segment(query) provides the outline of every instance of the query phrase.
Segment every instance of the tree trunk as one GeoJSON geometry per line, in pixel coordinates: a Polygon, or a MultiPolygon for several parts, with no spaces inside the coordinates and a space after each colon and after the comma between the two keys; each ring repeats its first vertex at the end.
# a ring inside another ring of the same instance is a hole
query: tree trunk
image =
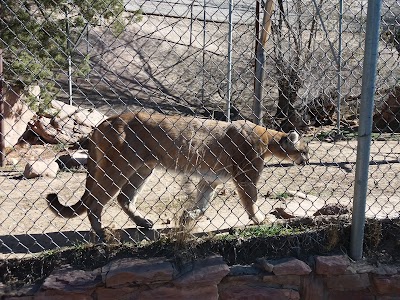
{"type": "Polygon", "coordinates": [[[282,72],[282,73],[278,80],[279,95],[277,109],[275,117],[288,119],[294,115],[295,111],[294,104],[297,98],[298,91],[301,86],[301,82],[299,76],[298,71],[290,66],[283,66],[279,68],[282,72]]]}

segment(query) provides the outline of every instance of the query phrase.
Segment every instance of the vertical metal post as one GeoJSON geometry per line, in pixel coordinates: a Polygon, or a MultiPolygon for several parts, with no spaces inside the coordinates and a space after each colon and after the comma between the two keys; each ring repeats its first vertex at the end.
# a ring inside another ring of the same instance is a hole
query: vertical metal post
{"type": "MultiPolygon", "coordinates": [[[[91,23],[87,22],[86,27],[86,58],[90,57],[89,56],[90,50],[89,33],[89,30],[90,24],[91,23]]],[[[90,74],[90,72],[88,72],[86,76],[87,80],[89,80],[90,74]]]]}
{"type": "Polygon", "coordinates": [[[192,46],[192,42],[193,28],[193,21],[194,23],[193,16],[193,11],[194,1],[192,1],[190,7],[190,25],[189,30],[190,36],[189,45],[192,46]]]}
{"type": "Polygon", "coordinates": [[[5,144],[4,125],[4,109],[3,88],[3,51],[4,50],[0,49],[0,167],[4,167],[5,161],[5,144]]]}
{"type": "Polygon", "coordinates": [[[370,154],[373,110],[376,72],[378,53],[379,34],[380,20],[381,0],[369,0],[368,3],[364,58],[360,110],[360,122],[358,132],[358,138],[356,168],[354,194],[350,249],[350,255],[354,260],[358,260],[362,258],[365,217],[366,199],[368,184],[368,174],[370,154]]]}
{"type": "MultiPolygon", "coordinates": [[[[72,83],[72,62],[71,51],[72,53],[70,42],[70,35],[69,14],[69,10],[68,6],[65,7],[66,25],[67,45],[67,51],[68,59],[67,57],[68,63],[68,77],[69,97],[69,104],[73,106],[73,102],[72,83]]],[[[69,5],[69,0],[68,3],[69,5]]]]}
{"type": "Polygon", "coordinates": [[[338,47],[337,72],[337,134],[340,134],[340,130],[341,110],[341,90],[342,80],[341,76],[342,68],[341,62],[342,56],[342,37],[343,9],[343,0],[339,0],[339,43],[338,47]]]}
{"type": "Polygon", "coordinates": [[[227,76],[228,84],[227,91],[226,116],[226,120],[230,123],[231,101],[232,77],[232,33],[233,29],[232,18],[232,14],[233,0],[229,0],[228,27],[229,25],[228,36],[228,72],[227,76]]]}
{"type": "Polygon", "coordinates": [[[202,58],[202,84],[201,93],[202,103],[204,107],[204,99],[205,81],[205,52],[206,34],[206,0],[204,0],[203,3],[203,39],[202,58]]]}

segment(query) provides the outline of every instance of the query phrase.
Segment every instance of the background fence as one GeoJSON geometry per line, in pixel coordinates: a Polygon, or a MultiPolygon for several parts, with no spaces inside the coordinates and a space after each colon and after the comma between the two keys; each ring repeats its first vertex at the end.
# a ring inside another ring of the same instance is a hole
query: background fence
{"type": "MultiPolygon", "coordinates": [[[[61,4],[38,1],[6,1],[1,2],[1,47],[3,51],[3,85],[2,100],[4,105],[5,165],[1,168],[0,217],[0,250],[2,258],[14,255],[24,255],[89,240],[90,224],[85,214],[70,220],[54,215],[48,207],[45,197],[47,193],[56,193],[69,204],[77,203],[84,191],[86,174],[84,167],[65,168],[63,157],[73,152],[69,145],[84,149],[82,141],[104,117],[128,111],[160,112],[171,115],[182,115],[221,120],[256,119],[253,112],[255,78],[256,46],[262,31],[264,4],[256,1],[131,1],[123,3],[107,0],[97,3],[68,1],[61,4]],[[35,161],[45,162],[49,175],[27,179],[28,165],[35,161]],[[52,169],[50,162],[57,158],[62,170],[52,169]]],[[[272,29],[265,45],[264,77],[261,84],[262,123],[267,127],[285,131],[295,129],[302,132],[310,147],[310,164],[299,166],[273,159],[267,162],[258,185],[258,204],[270,223],[284,217],[283,212],[296,217],[313,217],[322,207],[335,207],[345,214],[351,210],[354,190],[357,137],[366,23],[367,1],[276,1],[272,15],[272,29]]],[[[400,7],[398,1],[383,1],[375,99],[374,126],[368,187],[366,216],[372,218],[398,218],[400,209],[399,180],[399,103],[400,7]]],[[[160,231],[176,227],[178,218],[194,199],[199,179],[157,169],[140,193],[137,204],[139,210],[155,223],[154,228],[160,231]]],[[[252,224],[240,203],[232,181],[217,187],[217,195],[192,231],[198,233],[229,230],[229,228],[252,224]]],[[[115,201],[106,205],[103,212],[103,226],[110,228],[111,239],[119,240],[121,236],[136,241],[155,232],[138,229],[115,201]]]]}

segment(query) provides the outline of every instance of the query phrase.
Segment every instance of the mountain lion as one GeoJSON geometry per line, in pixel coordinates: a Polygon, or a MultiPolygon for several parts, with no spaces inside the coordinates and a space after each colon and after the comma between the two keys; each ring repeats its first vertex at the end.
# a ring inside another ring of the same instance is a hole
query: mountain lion
{"type": "Polygon", "coordinates": [[[103,237],[101,222],[101,216],[104,205],[118,194],[117,199],[122,208],[138,226],[149,228],[153,227],[153,222],[143,217],[136,207],[136,200],[142,187],[155,168],[159,167],[200,176],[199,191],[193,209],[186,212],[181,221],[188,217],[196,219],[204,213],[216,187],[221,183],[229,179],[233,179],[242,203],[250,219],[258,225],[266,218],[256,207],[257,193],[256,185],[264,166],[264,159],[272,156],[282,159],[288,159],[297,164],[305,164],[308,160],[308,148],[296,132],[285,133],[267,129],[245,120],[229,122],[210,120],[184,116],[171,116],[139,112],[137,113],[126,113],[107,119],[95,129],[89,140],[89,157],[87,165],[88,173],[85,192],[80,201],[70,207],[61,204],[56,194],[48,194],[47,199],[51,210],[64,218],[70,218],[87,212],[92,228],[99,237],[103,237]]]}

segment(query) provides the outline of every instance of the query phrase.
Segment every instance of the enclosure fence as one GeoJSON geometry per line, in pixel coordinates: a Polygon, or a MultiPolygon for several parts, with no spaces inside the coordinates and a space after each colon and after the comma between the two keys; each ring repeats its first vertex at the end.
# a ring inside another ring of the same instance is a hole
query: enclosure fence
{"type": "Polygon", "coordinates": [[[400,107],[399,63],[400,49],[400,5],[398,1],[383,0],[373,30],[378,36],[376,74],[367,73],[364,61],[374,50],[366,38],[368,5],[366,1],[318,0],[286,1],[231,0],[227,1],[124,1],[114,0],[67,2],[0,0],[1,98],[0,238],[0,258],[21,257],[46,250],[105,239],[109,242],[153,240],[165,234],[187,230],[194,238],[262,224],[280,224],[292,220],[327,218],[328,222],[352,216],[355,185],[362,178],[366,196],[366,207],[356,205],[358,232],[362,232],[363,218],[399,219],[400,205],[399,155],[400,107]],[[362,176],[356,178],[357,138],[368,150],[362,160],[362,176]],[[362,86],[367,74],[372,76],[371,94],[366,95],[362,86]],[[365,102],[365,96],[374,100],[373,116],[366,115],[365,102]],[[362,121],[368,116],[373,130],[369,135],[369,124],[362,121]],[[260,161],[267,152],[267,143],[272,156],[260,161]],[[283,161],[283,150],[290,155],[283,161]]]}

